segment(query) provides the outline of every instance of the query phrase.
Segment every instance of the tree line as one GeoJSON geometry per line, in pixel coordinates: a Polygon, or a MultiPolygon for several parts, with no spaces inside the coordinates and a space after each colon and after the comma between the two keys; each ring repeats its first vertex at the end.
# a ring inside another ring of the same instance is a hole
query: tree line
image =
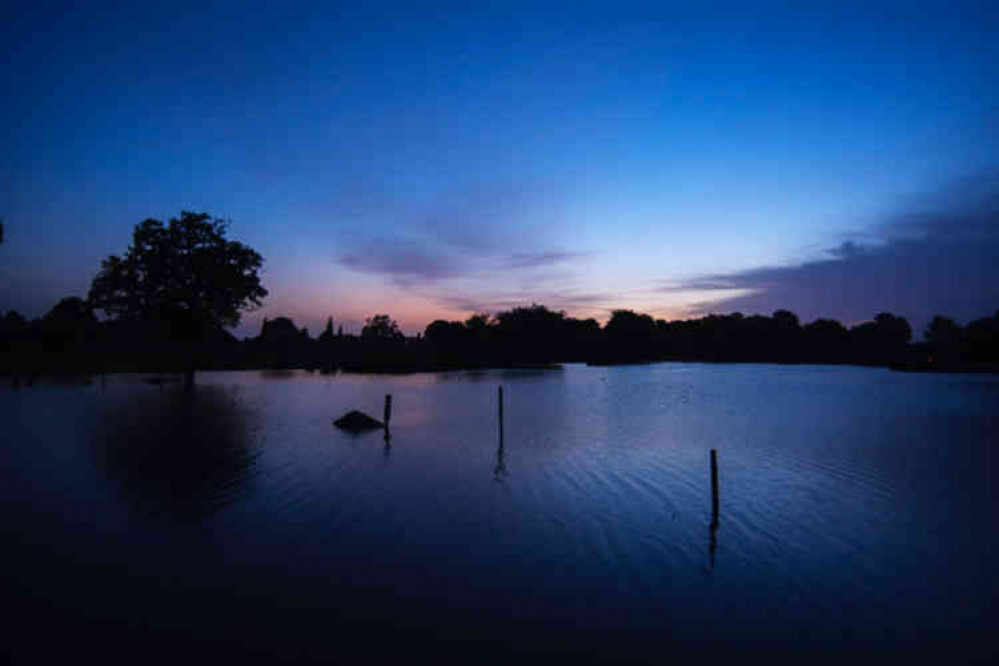
{"type": "Polygon", "coordinates": [[[696,319],[667,321],[626,309],[615,310],[603,327],[594,319],[577,319],[539,304],[474,315],[463,321],[434,320],[421,335],[406,338],[388,313],[369,317],[359,336],[346,334],[329,319],[323,332],[315,338],[287,317],[264,319],[259,335],[239,341],[225,329],[239,324],[242,313],[258,308],[267,294],[258,274],[264,260],[255,250],[227,238],[228,221],[185,211],[166,222],[150,218],[135,226],[127,252],[106,258],[92,281],[87,298],[65,297],[41,318],[29,321],[13,310],[0,316],[0,372],[18,375],[54,372],[159,371],[185,372],[188,384],[193,383],[195,369],[272,368],[314,368],[331,370],[408,371],[479,367],[537,366],[566,362],[609,364],[671,360],[889,365],[901,368],[953,370],[999,370],[999,312],[962,326],[943,316],[935,317],[925,332],[925,342],[912,343],[912,329],[906,319],[883,311],[869,321],[848,328],[835,320],[821,318],[804,325],[789,310],[778,310],[771,315],[714,314],[696,319]]]}
{"type": "Polygon", "coordinates": [[[880,312],[872,320],[850,327],[831,319],[821,318],[803,325],[791,311],[779,310],[770,315],[714,314],[695,319],[668,321],[630,310],[615,310],[603,327],[594,319],[577,319],[539,304],[514,308],[494,314],[476,314],[463,321],[436,320],[414,337],[406,337],[388,314],[370,316],[359,335],[346,333],[330,319],[316,337],[287,317],[265,318],[257,335],[240,341],[220,327],[193,340],[180,336],[165,323],[147,320],[100,321],[89,301],[75,297],[63,299],[43,317],[30,321],[11,310],[0,319],[0,371],[20,374],[67,371],[186,371],[192,363],[200,369],[277,368],[312,368],[322,370],[407,371],[487,367],[539,366],[567,362],[607,364],[671,361],[758,362],[884,365],[902,368],[952,370],[999,369],[999,313],[962,325],[942,316],[935,317],[924,333],[925,341],[915,342],[906,318],[880,312]]]}

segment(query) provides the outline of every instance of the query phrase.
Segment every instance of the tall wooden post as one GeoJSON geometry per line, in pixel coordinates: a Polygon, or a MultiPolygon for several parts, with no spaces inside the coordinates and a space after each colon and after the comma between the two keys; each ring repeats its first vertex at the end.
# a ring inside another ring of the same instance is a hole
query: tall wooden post
{"type": "Polygon", "coordinates": [[[504,422],[503,389],[501,385],[498,389],[498,414],[499,428],[500,442],[502,446],[504,435],[504,422]]]}
{"type": "Polygon", "coordinates": [[[719,507],[718,470],[717,454],[715,449],[711,449],[710,454],[711,493],[712,495],[712,523],[716,525],[718,521],[719,507]]]}
{"type": "Polygon", "coordinates": [[[504,460],[504,440],[503,417],[503,390],[501,386],[498,389],[498,407],[499,441],[497,451],[497,461],[494,470],[494,477],[498,482],[505,475],[506,471],[504,460]]]}
{"type": "Polygon", "coordinates": [[[391,394],[386,394],[385,397],[383,417],[384,433],[386,444],[390,438],[390,424],[392,408],[392,398],[391,394]]]}

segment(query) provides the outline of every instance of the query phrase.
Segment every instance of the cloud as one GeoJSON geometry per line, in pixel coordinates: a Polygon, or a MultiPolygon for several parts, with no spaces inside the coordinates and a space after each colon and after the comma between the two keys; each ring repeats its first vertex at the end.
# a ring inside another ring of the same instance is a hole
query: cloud
{"type": "MultiPolygon", "coordinates": [[[[588,256],[592,252],[556,250],[514,253],[502,258],[491,259],[489,268],[476,256],[457,253],[440,244],[394,239],[372,239],[363,243],[360,251],[356,250],[339,254],[336,258],[337,263],[354,271],[387,276],[397,283],[428,283],[448,278],[469,277],[495,270],[516,271],[562,264],[588,256]]],[[[488,257],[491,253],[487,250],[480,254],[488,257]]]]}
{"type": "Polygon", "coordinates": [[[877,243],[848,240],[828,250],[823,258],[788,266],[769,266],[734,273],[709,275],[680,283],[666,283],[661,291],[739,289],[741,294],[703,300],[690,308],[691,314],[738,311],[767,313],[780,308],[792,309],[805,319],[830,316],[848,322],[862,321],[885,309],[910,318],[918,332],[934,314],[943,314],[965,321],[992,313],[999,305],[999,171],[992,169],[925,198],[874,227],[877,243]]]}
{"type": "Polygon", "coordinates": [[[606,296],[578,293],[579,261],[594,253],[564,246],[551,188],[534,183],[518,185],[500,180],[494,183],[472,182],[409,199],[390,196],[385,188],[355,186],[339,191],[340,210],[363,222],[363,208],[371,205],[378,232],[345,229],[339,236],[345,249],[333,258],[343,268],[362,273],[425,301],[438,303],[449,312],[495,311],[535,301],[562,308],[589,306],[606,296]]]}
{"type": "Polygon", "coordinates": [[[572,251],[542,251],[540,252],[525,252],[512,254],[500,267],[509,269],[526,268],[533,268],[552,265],[574,260],[580,259],[593,253],[590,252],[572,251]]]}
{"type": "Polygon", "coordinates": [[[375,241],[365,244],[363,251],[353,251],[340,254],[337,258],[338,263],[354,271],[387,276],[397,283],[404,284],[415,282],[430,282],[456,276],[462,273],[462,267],[448,256],[410,242],[390,241],[375,241]]]}
{"type": "Polygon", "coordinates": [[[591,253],[561,247],[558,210],[560,200],[551,185],[536,182],[516,183],[499,179],[495,181],[465,181],[429,193],[403,194],[375,178],[354,180],[331,191],[331,202],[325,213],[328,218],[353,221],[357,226],[341,230],[338,241],[345,249],[333,257],[341,267],[383,278],[389,284],[423,292],[444,286],[437,284],[447,280],[450,288],[462,280],[472,283],[484,280],[487,291],[528,278],[533,285],[543,280],[536,269],[547,267],[560,270],[559,280],[573,277],[573,262],[591,253]]]}
{"type": "Polygon", "coordinates": [[[858,257],[866,252],[867,248],[863,245],[857,242],[850,240],[846,240],[838,246],[830,248],[826,251],[829,255],[839,259],[846,259],[858,257]]]}

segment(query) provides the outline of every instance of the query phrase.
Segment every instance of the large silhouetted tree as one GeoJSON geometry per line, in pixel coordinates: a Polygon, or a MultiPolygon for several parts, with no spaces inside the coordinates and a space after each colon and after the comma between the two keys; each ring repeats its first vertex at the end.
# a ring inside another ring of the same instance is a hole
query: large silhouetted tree
{"type": "MultiPolygon", "coordinates": [[[[155,219],[148,219],[134,227],[132,242],[124,256],[111,255],[102,262],[101,270],[92,281],[88,300],[95,309],[104,311],[111,319],[127,321],[154,321],[166,327],[172,339],[189,343],[199,341],[210,331],[239,324],[242,311],[257,308],[268,292],[261,286],[258,271],[262,264],[262,257],[249,247],[226,238],[227,222],[204,213],[183,212],[179,218],[171,218],[167,224],[155,219]]],[[[187,385],[193,384],[195,360],[192,354],[187,373],[187,385]]]]}

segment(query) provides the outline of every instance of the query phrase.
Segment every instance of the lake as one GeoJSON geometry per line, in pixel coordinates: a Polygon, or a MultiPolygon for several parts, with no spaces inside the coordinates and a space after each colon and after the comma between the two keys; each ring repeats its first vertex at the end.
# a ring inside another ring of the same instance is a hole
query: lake
{"type": "Polygon", "coordinates": [[[997,620],[996,444],[999,440],[999,375],[913,374],[858,367],[668,364],[380,376],[297,372],[202,372],[192,394],[175,382],[155,384],[138,375],[36,381],[31,388],[0,387],[3,427],[1,524],[8,647],[20,661],[96,653],[111,661],[237,658],[362,662],[435,656],[502,662],[527,658],[661,662],[680,656],[715,663],[752,653],[782,662],[939,656],[958,663],[990,659],[997,620]],[[394,396],[390,440],[379,431],[355,435],[336,430],[331,421],[354,408],[380,418],[385,393],[394,396]],[[718,513],[713,515],[709,452],[718,451],[718,513]],[[497,387],[504,387],[504,438],[500,446],[497,387]]]}

